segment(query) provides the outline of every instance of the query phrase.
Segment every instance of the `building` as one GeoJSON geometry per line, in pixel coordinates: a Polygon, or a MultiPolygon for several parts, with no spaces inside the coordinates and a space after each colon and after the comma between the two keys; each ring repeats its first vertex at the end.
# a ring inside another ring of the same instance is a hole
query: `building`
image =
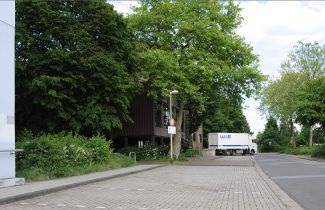
{"type": "MultiPolygon", "coordinates": [[[[169,101],[167,98],[157,101],[154,100],[145,95],[142,95],[135,98],[131,105],[130,111],[130,115],[133,120],[133,123],[125,123],[122,129],[116,129],[112,132],[111,137],[113,140],[113,147],[117,149],[130,146],[138,146],[140,141],[144,145],[170,145],[170,136],[167,130],[169,115],[169,101]]],[[[190,140],[191,136],[190,133],[189,124],[188,111],[183,111],[182,135],[182,139],[190,140]]],[[[177,111],[177,107],[173,106],[173,115],[175,115],[177,111]]]]}

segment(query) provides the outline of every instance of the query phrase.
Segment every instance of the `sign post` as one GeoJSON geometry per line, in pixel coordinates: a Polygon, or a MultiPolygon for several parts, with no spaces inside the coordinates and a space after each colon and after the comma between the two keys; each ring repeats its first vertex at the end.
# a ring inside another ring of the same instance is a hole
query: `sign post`
{"type": "MultiPolygon", "coordinates": [[[[176,90],[172,90],[174,91],[171,91],[169,95],[170,95],[170,111],[169,122],[169,126],[175,126],[175,120],[173,119],[172,110],[172,94],[178,94],[178,91],[176,90]]],[[[170,152],[171,160],[173,159],[173,154],[172,143],[173,145],[172,140],[172,134],[173,136],[172,132],[170,135],[170,148],[171,148],[170,152]]],[[[175,135],[176,133],[176,128],[175,130],[175,135]]],[[[169,132],[169,129],[168,130],[169,132]]]]}

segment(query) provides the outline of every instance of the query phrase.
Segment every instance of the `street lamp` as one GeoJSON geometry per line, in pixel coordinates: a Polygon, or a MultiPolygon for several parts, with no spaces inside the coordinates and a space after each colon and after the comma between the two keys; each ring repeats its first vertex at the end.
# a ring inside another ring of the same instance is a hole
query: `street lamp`
{"type": "MultiPolygon", "coordinates": [[[[169,122],[171,122],[173,118],[172,117],[172,94],[176,94],[179,92],[176,90],[174,90],[170,92],[170,111],[169,122]]],[[[173,159],[173,155],[172,144],[173,144],[172,142],[172,138],[173,134],[170,134],[170,149],[171,147],[170,152],[171,160],[173,159]]],[[[172,125],[170,124],[170,126],[174,126],[172,125]]]]}

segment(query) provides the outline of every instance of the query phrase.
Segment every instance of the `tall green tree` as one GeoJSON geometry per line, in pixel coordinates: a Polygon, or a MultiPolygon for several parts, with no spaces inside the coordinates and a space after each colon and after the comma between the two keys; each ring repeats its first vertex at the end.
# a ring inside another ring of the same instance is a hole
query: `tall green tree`
{"type": "Polygon", "coordinates": [[[240,8],[231,1],[195,1],[182,0],[172,1],[159,1],[143,0],[140,7],[135,8],[135,13],[128,18],[129,27],[138,40],[137,50],[139,54],[138,66],[142,69],[142,76],[146,81],[146,87],[148,94],[155,97],[168,96],[170,91],[174,89],[180,91],[177,96],[179,111],[176,117],[176,128],[177,132],[173,142],[174,154],[178,157],[181,144],[181,137],[182,111],[193,103],[196,113],[204,113],[207,102],[219,99],[211,97],[215,93],[235,96],[240,99],[243,95],[250,96],[258,87],[263,78],[256,65],[257,57],[253,54],[252,49],[243,39],[236,34],[236,30],[241,23],[240,8]]]}
{"type": "Polygon", "coordinates": [[[134,92],[139,88],[132,66],[133,54],[132,37],[126,26],[124,18],[113,10],[113,6],[107,4],[105,0],[79,1],[62,0],[54,1],[39,1],[33,0],[29,1],[17,0],[16,5],[16,111],[17,115],[16,122],[18,129],[29,128],[36,131],[54,132],[64,130],[70,130],[85,134],[104,133],[115,127],[121,127],[122,122],[130,120],[128,114],[129,103],[134,92]]]}
{"type": "Polygon", "coordinates": [[[298,101],[297,96],[301,84],[305,79],[304,74],[291,71],[284,72],[283,70],[280,78],[270,81],[263,91],[262,95],[261,100],[260,108],[263,112],[268,113],[272,116],[283,122],[288,122],[290,127],[291,138],[291,142],[294,147],[296,146],[295,142],[294,133],[294,122],[296,118],[296,113],[298,101]]]}
{"type": "Polygon", "coordinates": [[[297,121],[304,125],[309,127],[318,124],[322,126],[325,130],[325,76],[321,76],[321,77],[305,82],[301,88],[297,97],[298,102],[297,109],[297,121]]]}
{"type": "Polygon", "coordinates": [[[206,111],[203,118],[203,127],[205,135],[212,132],[223,132],[244,133],[251,133],[249,125],[245,116],[243,113],[243,109],[241,104],[237,104],[232,101],[219,98],[216,104],[212,106],[207,105],[206,111]]]}
{"type": "MultiPolygon", "coordinates": [[[[318,42],[310,43],[304,43],[300,41],[293,48],[289,55],[287,60],[282,64],[281,68],[285,71],[291,71],[300,72],[306,76],[306,80],[313,80],[321,76],[325,76],[325,46],[320,45],[318,42]]],[[[310,130],[309,137],[309,144],[311,148],[313,143],[312,137],[313,125],[312,121],[304,121],[304,126],[309,126],[310,130]]],[[[301,83],[302,86],[305,83],[301,83]]]]}
{"type": "Polygon", "coordinates": [[[257,137],[258,142],[260,149],[260,151],[267,152],[276,151],[278,146],[281,144],[280,132],[277,124],[277,120],[274,117],[270,116],[269,116],[266,123],[265,128],[263,132],[258,134],[257,137]]]}

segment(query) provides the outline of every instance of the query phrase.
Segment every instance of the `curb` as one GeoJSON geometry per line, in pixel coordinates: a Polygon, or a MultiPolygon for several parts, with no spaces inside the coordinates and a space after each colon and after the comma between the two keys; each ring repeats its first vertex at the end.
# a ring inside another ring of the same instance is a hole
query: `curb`
{"type": "Polygon", "coordinates": [[[289,210],[305,210],[300,205],[282,190],[277,184],[266,175],[261,168],[258,163],[254,157],[254,165],[256,170],[259,175],[265,182],[275,194],[279,199],[287,208],[289,210]]]}
{"type": "Polygon", "coordinates": [[[37,190],[32,192],[19,194],[19,195],[10,196],[5,198],[1,198],[0,201],[0,205],[6,204],[23,200],[43,195],[68,189],[80,186],[103,181],[116,178],[125,176],[142,172],[147,171],[166,166],[167,165],[157,165],[143,169],[140,169],[132,171],[127,172],[123,172],[119,174],[109,175],[97,178],[87,180],[79,181],[78,181],[74,183],[63,184],[58,186],[45,189],[37,190]]]}

